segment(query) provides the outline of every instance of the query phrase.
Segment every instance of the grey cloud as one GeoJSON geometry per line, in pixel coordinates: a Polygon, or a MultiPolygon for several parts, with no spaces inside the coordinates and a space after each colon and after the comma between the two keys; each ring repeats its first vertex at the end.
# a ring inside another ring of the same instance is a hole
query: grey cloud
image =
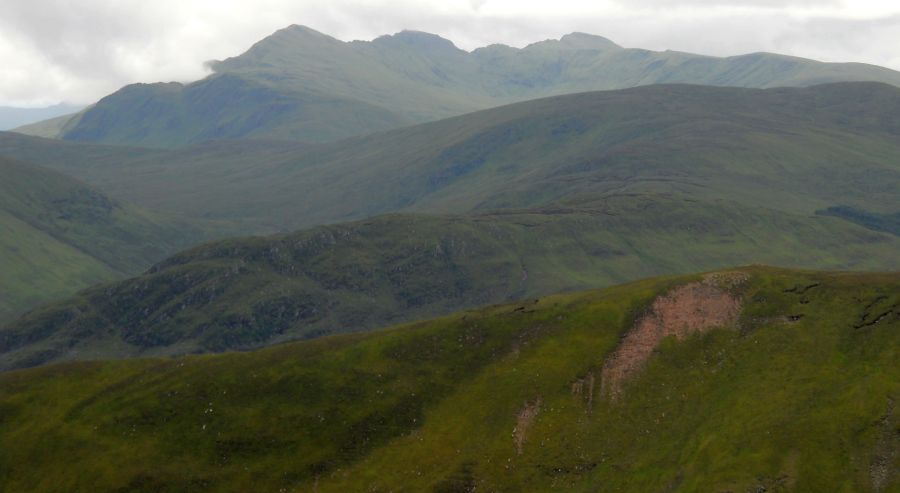
{"type": "Polygon", "coordinates": [[[115,71],[116,52],[122,50],[131,51],[149,42],[152,34],[150,23],[157,19],[140,17],[126,2],[73,2],[62,0],[45,0],[38,2],[5,2],[0,12],[0,25],[4,34],[11,35],[31,45],[53,64],[64,67],[74,75],[79,76],[115,71]]]}
{"type": "Polygon", "coordinates": [[[773,37],[773,49],[804,53],[812,57],[828,61],[864,61],[900,69],[900,50],[896,49],[900,44],[900,14],[871,19],[845,19],[818,17],[796,22],[773,37]]]}
{"type": "Polygon", "coordinates": [[[826,7],[839,6],[844,3],[840,0],[618,0],[615,2],[627,7],[643,7],[662,8],[685,7],[747,7],[770,8],[799,7],[826,7]]]}

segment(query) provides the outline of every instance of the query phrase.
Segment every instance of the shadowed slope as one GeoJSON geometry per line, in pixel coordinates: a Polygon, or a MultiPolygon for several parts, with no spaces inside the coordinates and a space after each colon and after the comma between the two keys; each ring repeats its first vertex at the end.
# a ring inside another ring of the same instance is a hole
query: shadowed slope
{"type": "Polygon", "coordinates": [[[224,74],[185,86],[177,83],[131,85],[105,98],[82,114],[75,125],[64,130],[62,135],[65,140],[162,147],[175,147],[208,140],[258,137],[304,141],[324,141],[403,126],[414,122],[382,108],[359,100],[311,91],[283,89],[250,79],[224,74]]]}

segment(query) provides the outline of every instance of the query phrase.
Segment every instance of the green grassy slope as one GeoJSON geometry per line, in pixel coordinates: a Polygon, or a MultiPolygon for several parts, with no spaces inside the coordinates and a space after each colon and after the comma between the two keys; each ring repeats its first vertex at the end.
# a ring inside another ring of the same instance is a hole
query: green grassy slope
{"type": "Polygon", "coordinates": [[[173,252],[209,237],[204,229],[189,222],[147,212],[113,201],[98,191],[59,173],[30,164],[0,157],[0,248],[0,320],[6,321],[40,303],[70,295],[93,284],[136,274],[173,252]]]}
{"type": "Polygon", "coordinates": [[[0,279],[0,322],[10,322],[14,317],[44,302],[61,299],[89,286],[118,279],[124,276],[101,261],[65,243],[61,242],[4,211],[0,211],[0,267],[3,273],[0,279]]]}
{"type": "Polygon", "coordinates": [[[637,491],[900,491],[897,400],[900,396],[900,278],[896,275],[821,274],[752,268],[746,281],[728,289],[744,304],[738,322],[701,334],[663,341],[615,400],[604,394],[601,369],[656,296],[699,277],[657,279],[599,291],[553,297],[471,311],[433,321],[372,333],[333,337],[246,353],[173,359],[69,364],[0,374],[0,483],[9,491],[173,492],[210,491],[637,491]],[[515,438],[527,433],[518,448],[515,438]]]}
{"type": "Polygon", "coordinates": [[[343,42],[301,26],[291,26],[263,39],[242,55],[212,64],[214,75],[191,84],[141,84],[128,86],[102,100],[61,132],[61,137],[68,140],[160,147],[172,147],[212,139],[248,137],[323,142],[419,122],[430,121],[504,104],[546,96],[663,83],[681,83],[749,87],[807,86],[821,83],[847,81],[878,81],[900,86],[900,73],[884,68],[860,64],[830,64],[766,53],[726,58],[622,48],[603,38],[578,33],[517,49],[496,45],[468,53],[455,47],[450,41],[425,33],[407,31],[368,42],[343,42]]]}
{"type": "Polygon", "coordinates": [[[900,269],[900,237],[874,232],[835,218],[797,215],[721,201],[709,202],[652,196],[623,196],[571,209],[558,208],[464,216],[391,215],[353,223],[321,227],[281,236],[225,240],[182,252],[134,279],[90,289],[71,299],[43,307],[0,329],[0,368],[31,366],[65,359],[114,358],[251,348],[286,340],[372,329],[394,323],[448,313],[464,308],[563,291],[610,285],[643,277],[718,268],[740,262],[757,262],[797,267],[841,269],[900,269]]]}
{"type": "MultiPolygon", "coordinates": [[[[242,181],[259,173],[255,167],[268,163],[282,162],[315,147],[288,141],[259,141],[255,140],[221,141],[177,151],[132,147],[75,143],[23,135],[12,132],[0,132],[0,156],[7,156],[41,165],[85,181],[117,199],[155,210],[161,210],[189,217],[208,219],[217,215],[203,208],[191,210],[182,209],[175,197],[196,196],[229,195],[236,199],[245,195],[242,181]],[[150,202],[165,204],[161,209],[148,206],[150,202]],[[224,182],[218,177],[229,177],[224,182]]],[[[234,224],[224,225],[226,232],[241,231],[245,234],[271,233],[284,229],[284,225],[275,224],[272,220],[258,217],[241,222],[235,215],[234,224]]]]}
{"type": "Polygon", "coordinates": [[[619,91],[587,93],[533,101],[327,145],[278,144],[267,142],[210,144],[181,151],[118,151],[113,147],[74,145],[6,134],[0,136],[0,153],[14,154],[89,180],[115,197],[150,208],[223,219],[236,219],[288,229],[363,218],[382,213],[400,211],[456,213],[503,208],[541,207],[546,204],[625,193],[678,193],[697,198],[720,198],[807,214],[839,204],[886,215],[900,211],[900,89],[885,85],[852,82],[804,89],[749,89],[690,86],[652,86],[619,91]]]}
{"type": "Polygon", "coordinates": [[[25,125],[12,129],[12,132],[38,137],[53,139],[57,139],[64,133],[65,129],[76,124],[80,113],[60,116],[53,118],[25,125]]]}

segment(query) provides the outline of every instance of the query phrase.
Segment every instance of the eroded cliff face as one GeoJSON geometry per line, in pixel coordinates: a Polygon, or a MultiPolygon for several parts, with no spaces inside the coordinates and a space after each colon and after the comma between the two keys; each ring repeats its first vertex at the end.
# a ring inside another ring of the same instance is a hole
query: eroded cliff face
{"type": "Polygon", "coordinates": [[[621,392],[624,383],[641,370],[655,349],[665,337],[673,336],[680,340],[696,333],[700,333],[716,328],[735,325],[742,310],[742,301],[732,290],[746,281],[746,275],[740,273],[708,275],[703,281],[682,285],[655,299],[646,315],[640,317],[602,368],[601,389],[603,394],[615,400],[621,392]]]}
{"type": "Polygon", "coordinates": [[[516,426],[513,431],[513,437],[518,455],[522,455],[527,438],[528,432],[532,425],[534,420],[540,412],[543,401],[539,395],[534,400],[525,403],[523,407],[520,411],[517,416],[516,426]]]}

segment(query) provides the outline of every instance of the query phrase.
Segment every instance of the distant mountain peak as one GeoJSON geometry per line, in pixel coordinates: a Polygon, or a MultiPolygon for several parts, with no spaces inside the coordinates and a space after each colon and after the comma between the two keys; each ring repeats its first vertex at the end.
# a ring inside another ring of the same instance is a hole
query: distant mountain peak
{"type": "Polygon", "coordinates": [[[585,49],[622,49],[622,47],[607,38],[600,36],[579,32],[575,32],[562,36],[559,40],[562,44],[576,48],[585,49]]]}
{"type": "Polygon", "coordinates": [[[381,36],[372,41],[373,45],[396,46],[401,45],[431,51],[452,51],[456,52],[461,51],[452,41],[435,34],[420,31],[410,30],[404,30],[393,35],[387,35],[381,36]]]}
{"type": "Polygon", "coordinates": [[[300,34],[316,36],[327,38],[331,37],[307,26],[296,24],[292,24],[288,26],[273,33],[273,35],[278,35],[279,33],[283,33],[300,34]]]}
{"type": "Polygon", "coordinates": [[[565,35],[558,39],[549,39],[533,43],[526,46],[524,50],[590,50],[599,51],[620,50],[624,48],[604,37],[580,32],[574,32],[565,35]]]}
{"type": "Polygon", "coordinates": [[[289,54],[295,52],[300,48],[315,50],[325,46],[337,44],[341,45],[345,43],[333,37],[303,25],[293,24],[274,32],[254,44],[243,54],[220,61],[216,60],[208,61],[204,64],[214,72],[219,73],[254,64],[258,60],[273,54],[289,54]]]}

